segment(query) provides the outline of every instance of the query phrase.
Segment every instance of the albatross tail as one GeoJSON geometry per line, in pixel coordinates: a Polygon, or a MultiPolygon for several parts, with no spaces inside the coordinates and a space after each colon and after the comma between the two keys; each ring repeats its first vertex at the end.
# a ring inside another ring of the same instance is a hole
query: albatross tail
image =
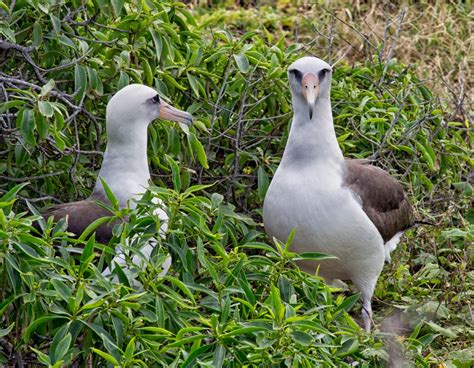
{"type": "Polygon", "coordinates": [[[385,243],[385,263],[390,264],[391,260],[391,256],[390,255],[396,248],[399,242],[401,237],[404,233],[406,231],[400,231],[398,233],[385,243]]]}

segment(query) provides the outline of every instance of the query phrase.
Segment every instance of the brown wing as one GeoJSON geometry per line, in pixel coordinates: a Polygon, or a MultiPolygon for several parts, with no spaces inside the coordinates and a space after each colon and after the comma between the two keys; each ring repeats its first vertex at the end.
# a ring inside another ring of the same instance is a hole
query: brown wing
{"type": "Polygon", "coordinates": [[[345,185],[349,187],[361,200],[364,211],[377,228],[385,241],[389,240],[397,233],[410,227],[413,223],[412,216],[412,208],[408,200],[407,196],[399,182],[392,177],[385,171],[377,167],[361,162],[362,161],[346,159],[345,181],[345,185]]]}
{"type": "MultiPolygon", "coordinates": [[[[80,236],[87,227],[94,221],[103,217],[108,217],[112,215],[109,211],[100,206],[95,202],[91,200],[84,200],[80,201],[57,205],[50,207],[43,211],[42,215],[46,220],[50,217],[53,216],[56,222],[63,218],[67,217],[68,225],[68,230],[78,236],[80,236]]],[[[115,223],[110,224],[104,224],[100,226],[95,230],[96,234],[96,241],[107,244],[112,236],[112,230],[115,223]]]]}

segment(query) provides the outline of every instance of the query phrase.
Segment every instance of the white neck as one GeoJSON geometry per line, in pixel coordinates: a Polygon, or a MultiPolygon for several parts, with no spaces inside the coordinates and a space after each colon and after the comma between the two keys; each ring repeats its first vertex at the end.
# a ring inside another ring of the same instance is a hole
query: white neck
{"type": "Polygon", "coordinates": [[[344,159],[340,148],[337,141],[333,123],[330,98],[327,96],[319,96],[315,104],[313,116],[311,120],[309,118],[308,106],[303,99],[298,96],[293,98],[293,104],[294,114],[287,144],[282,159],[281,165],[304,165],[313,163],[318,160],[327,161],[334,163],[342,163],[344,159]]]}
{"type": "MultiPolygon", "coordinates": [[[[149,185],[150,176],[147,158],[147,123],[139,124],[133,124],[107,125],[108,131],[107,136],[108,140],[101,169],[99,175],[107,184],[120,202],[120,207],[126,207],[130,198],[139,199],[149,185]]],[[[91,197],[106,198],[103,186],[98,179],[91,197]]],[[[135,207],[133,201],[130,201],[130,206],[135,207]]]]}

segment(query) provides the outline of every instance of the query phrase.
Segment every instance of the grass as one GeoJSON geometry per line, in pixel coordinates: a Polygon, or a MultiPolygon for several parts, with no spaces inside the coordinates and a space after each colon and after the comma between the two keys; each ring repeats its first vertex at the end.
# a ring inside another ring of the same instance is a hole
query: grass
{"type": "Polygon", "coordinates": [[[414,66],[424,82],[451,109],[451,120],[464,121],[467,125],[471,124],[474,94],[473,89],[473,68],[468,65],[473,52],[474,39],[472,27],[474,23],[474,12],[471,2],[437,1],[426,4],[413,4],[409,2],[401,2],[397,5],[382,2],[322,1],[257,1],[258,6],[249,8],[233,7],[230,2],[226,2],[227,7],[212,7],[210,11],[201,5],[194,11],[204,16],[200,23],[212,29],[216,23],[237,31],[254,31],[263,33],[269,43],[276,42],[282,37],[287,44],[301,43],[306,53],[321,57],[328,61],[334,62],[340,60],[350,64],[363,63],[376,54],[380,61],[386,61],[394,57],[401,63],[414,66]]]}

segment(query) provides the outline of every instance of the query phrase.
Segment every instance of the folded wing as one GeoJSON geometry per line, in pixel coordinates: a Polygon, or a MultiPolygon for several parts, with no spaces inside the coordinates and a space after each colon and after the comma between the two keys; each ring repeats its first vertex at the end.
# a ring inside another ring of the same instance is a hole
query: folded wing
{"type": "Polygon", "coordinates": [[[413,211],[406,194],[403,189],[400,183],[389,175],[386,171],[358,160],[353,160],[347,159],[345,162],[345,172],[344,183],[353,193],[361,203],[364,211],[377,228],[385,242],[389,240],[399,232],[408,229],[413,223],[413,211]]]}
{"type": "MultiPolygon", "coordinates": [[[[87,227],[94,221],[100,218],[112,216],[111,212],[100,206],[93,200],[84,200],[80,201],[57,205],[50,207],[43,211],[42,215],[46,220],[53,215],[55,222],[67,217],[68,227],[68,231],[74,233],[76,236],[80,236],[87,227]]],[[[96,240],[101,243],[108,243],[112,236],[112,229],[115,224],[114,222],[110,224],[102,224],[95,230],[96,234],[96,240]]]]}

